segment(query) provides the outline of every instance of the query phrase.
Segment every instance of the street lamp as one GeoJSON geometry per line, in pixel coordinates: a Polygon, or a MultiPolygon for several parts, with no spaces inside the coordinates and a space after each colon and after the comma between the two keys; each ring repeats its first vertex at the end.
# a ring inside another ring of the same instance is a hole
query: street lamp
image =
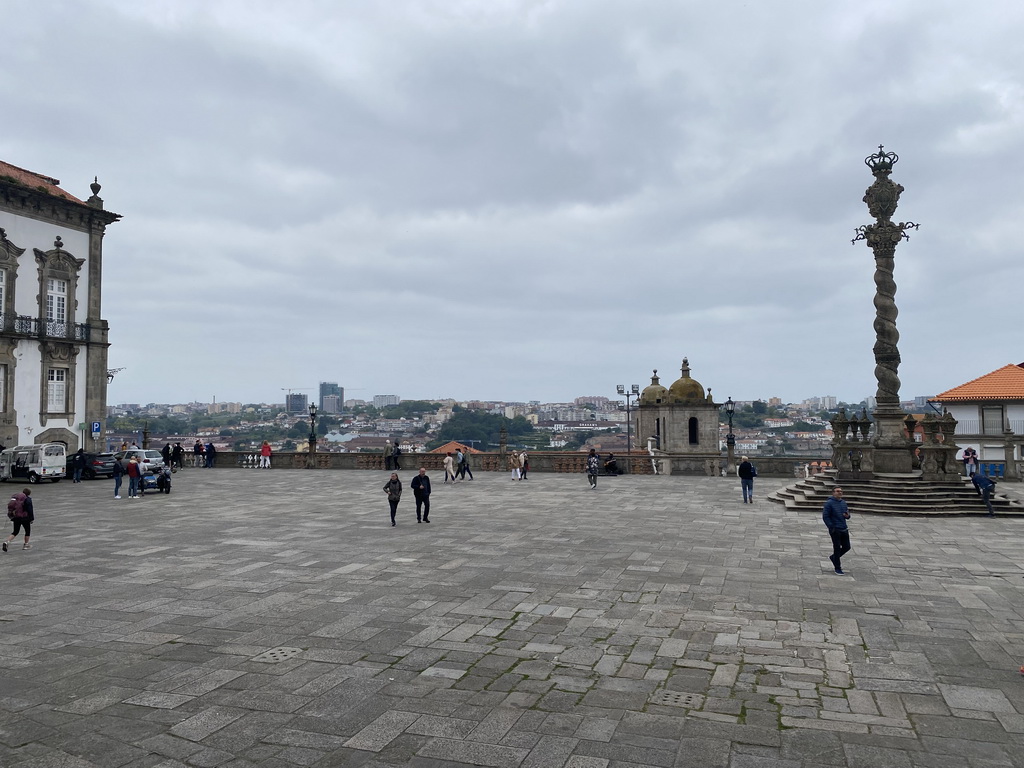
{"type": "Polygon", "coordinates": [[[631,407],[630,397],[639,397],[640,391],[639,385],[635,384],[631,385],[628,391],[625,386],[620,384],[615,387],[618,395],[626,397],[627,427],[627,443],[626,474],[631,472],[631,407]]]}
{"type": "Polygon", "coordinates": [[[730,396],[727,401],[723,404],[728,418],[729,426],[729,431],[727,435],[727,474],[732,474],[735,470],[735,436],[733,432],[733,415],[735,411],[735,403],[730,396]]]}
{"type": "Polygon", "coordinates": [[[307,464],[307,468],[316,468],[316,462],[315,457],[316,455],[316,440],[317,440],[315,427],[316,423],[317,407],[315,403],[310,403],[308,408],[310,419],[310,429],[307,464]]]}

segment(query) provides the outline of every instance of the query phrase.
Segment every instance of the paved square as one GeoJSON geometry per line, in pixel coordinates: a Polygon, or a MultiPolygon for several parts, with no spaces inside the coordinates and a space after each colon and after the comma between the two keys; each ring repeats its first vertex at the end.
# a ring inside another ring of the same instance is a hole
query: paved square
{"type": "Polygon", "coordinates": [[[431,524],[416,524],[407,470],[398,527],[389,526],[383,472],[219,469],[180,472],[171,495],[113,501],[111,481],[36,486],[34,549],[0,554],[0,764],[6,768],[176,768],[182,766],[356,766],[590,768],[645,766],[719,768],[859,766],[1024,766],[1024,568],[1024,519],[853,517],[846,577],[832,574],[826,533],[819,516],[789,512],[762,499],[783,480],[757,479],[758,503],[743,506],[737,481],[718,478],[618,477],[590,491],[583,476],[533,474],[525,483],[480,471],[474,481],[445,487],[435,475],[431,524]]]}

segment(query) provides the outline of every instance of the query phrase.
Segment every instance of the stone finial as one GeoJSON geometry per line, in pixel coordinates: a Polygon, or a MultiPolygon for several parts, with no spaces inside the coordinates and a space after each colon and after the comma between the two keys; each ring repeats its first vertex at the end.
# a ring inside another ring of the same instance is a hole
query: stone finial
{"type": "Polygon", "coordinates": [[[690,378],[690,369],[688,360],[685,356],[682,361],[681,372],[681,378],[690,378]]]}
{"type": "Polygon", "coordinates": [[[6,241],[6,233],[4,229],[0,227],[0,241],[6,241]]]}
{"type": "Polygon", "coordinates": [[[61,250],[63,246],[62,240],[60,236],[57,236],[54,242],[54,246],[56,250],[61,250]]]}
{"type": "Polygon", "coordinates": [[[98,183],[98,177],[94,177],[94,181],[90,186],[93,195],[86,201],[87,205],[94,208],[103,209],[103,200],[98,196],[102,186],[98,183]]]}

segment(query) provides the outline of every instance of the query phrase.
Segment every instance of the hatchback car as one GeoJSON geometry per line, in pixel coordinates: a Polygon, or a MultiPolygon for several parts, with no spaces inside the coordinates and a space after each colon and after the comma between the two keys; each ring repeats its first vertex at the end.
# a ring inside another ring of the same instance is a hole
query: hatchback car
{"type": "Polygon", "coordinates": [[[140,461],[148,463],[154,471],[166,465],[160,452],[155,450],[133,448],[124,451],[120,451],[114,454],[114,457],[126,465],[133,455],[140,461]]]}
{"type": "MultiPolygon", "coordinates": [[[[114,453],[84,453],[86,461],[82,474],[82,479],[94,479],[97,477],[112,477],[115,460],[114,453]]],[[[66,468],[68,477],[72,477],[74,472],[73,465],[74,454],[67,456],[66,468]]]]}

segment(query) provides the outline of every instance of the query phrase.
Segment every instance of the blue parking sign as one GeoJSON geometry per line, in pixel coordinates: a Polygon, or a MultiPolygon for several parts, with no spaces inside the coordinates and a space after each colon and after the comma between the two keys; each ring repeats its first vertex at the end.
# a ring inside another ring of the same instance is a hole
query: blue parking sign
{"type": "Polygon", "coordinates": [[[93,435],[99,435],[101,432],[101,422],[95,420],[92,424],[92,428],[91,430],[93,435]]]}

